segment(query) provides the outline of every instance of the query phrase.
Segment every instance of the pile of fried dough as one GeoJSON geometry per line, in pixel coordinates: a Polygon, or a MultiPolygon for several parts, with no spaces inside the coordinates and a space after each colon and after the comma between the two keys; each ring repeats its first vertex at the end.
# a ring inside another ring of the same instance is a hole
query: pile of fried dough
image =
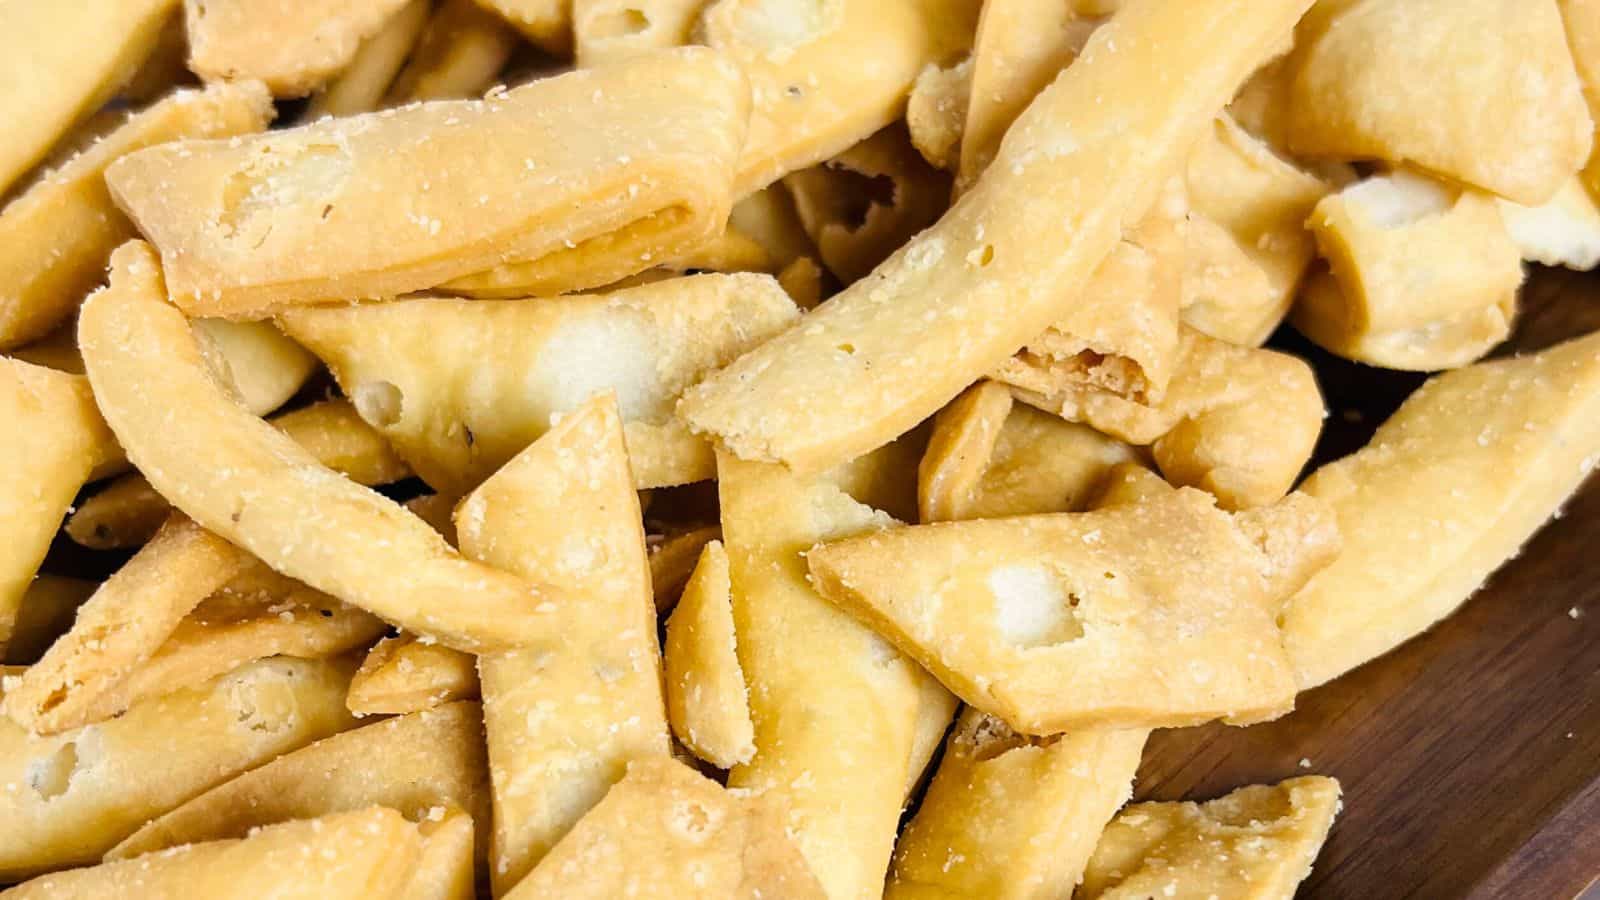
{"type": "Polygon", "coordinates": [[[1285,898],[1306,878],[1341,805],[1337,781],[1312,774],[1197,801],[1126,804],[1151,729],[1271,720],[1293,710],[1296,696],[1389,651],[1452,612],[1578,488],[1600,455],[1600,334],[1479,363],[1511,333],[1527,263],[1587,270],[1600,262],[1600,0],[0,0],[0,652],[0,880],[8,897],[399,898],[1285,898]],[[1326,413],[1312,366],[1262,344],[1282,327],[1349,361],[1433,374],[1358,452],[1305,473],[1326,413]],[[102,583],[59,560],[116,560],[102,583]]]}

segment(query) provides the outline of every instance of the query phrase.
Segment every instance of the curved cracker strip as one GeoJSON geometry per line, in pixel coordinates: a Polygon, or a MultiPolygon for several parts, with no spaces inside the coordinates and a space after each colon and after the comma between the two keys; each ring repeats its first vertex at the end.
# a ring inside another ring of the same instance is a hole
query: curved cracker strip
{"type": "Polygon", "coordinates": [[[248,318],[297,304],[395,296],[508,265],[512,272],[595,238],[630,249],[646,243],[661,257],[687,248],[722,229],[731,200],[729,173],[743,136],[748,103],[744,80],[734,65],[704,48],[684,48],[546,79],[478,101],[444,101],[308,125],[236,141],[180,142],[129,154],[106,171],[113,198],[162,251],[174,301],[191,314],[248,318]]]}
{"type": "Polygon", "coordinates": [[[705,5],[705,0],[573,0],[573,24],[576,64],[582,68],[613,62],[653,50],[689,44],[697,16],[705,5]]]}
{"type": "Polygon", "coordinates": [[[473,816],[449,804],[434,807],[425,814],[417,826],[423,840],[420,856],[410,884],[400,897],[404,900],[476,900],[476,887],[474,823],[473,816]]]}
{"type": "Polygon", "coordinates": [[[184,0],[189,49],[189,66],[205,80],[259,80],[266,83],[277,97],[305,96],[349,65],[364,42],[378,33],[407,0],[184,0]]]}
{"type": "Polygon", "coordinates": [[[138,897],[202,896],[219,900],[245,900],[266,895],[283,900],[359,900],[363,898],[396,896],[411,882],[422,851],[418,830],[391,809],[374,807],[306,821],[286,822],[239,839],[190,845],[146,858],[109,862],[83,869],[46,875],[7,893],[23,900],[91,900],[107,896],[138,897]]]}
{"type": "Polygon", "coordinates": [[[1580,271],[1592,269],[1600,264],[1600,203],[1578,177],[1567,182],[1548,203],[1535,207],[1522,206],[1499,198],[1497,204],[1509,235],[1518,246],[1522,258],[1549,266],[1561,266],[1580,271]]]}
{"type": "Polygon", "coordinates": [[[918,521],[924,524],[968,518],[964,511],[992,457],[996,442],[1013,406],[1010,388],[1000,382],[982,381],[965,391],[938,413],[926,452],[918,466],[918,521]]]}
{"type": "Polygon", "coordinates": [[[703,551],[709,543],[720,540],[720,526],[710,525],[659,535],[647,535],[647,542],[652,588],[658,614],[668,614],[679,600],[679,596],[701,559],[703,551]]]}
{"type": "Polygon", "coordinates": [[[222,783],[155,818],[106,853],[106,860],[127,859],[185,844],[242,837],[257,828],[291,820],[315,818],[374,805],[390,807],[413,821],[423,820],[431,808],[451,804],[470,812],[487,835],[489,806],[487,765],[480,736],[481,714],[477,703],[459,702],[345,731],[302,747],[222,783]]]}
{"type": "Polygon", "coordinates": [[[1076,895],[1091,900],[1132,900],[1160,895],[1199,899],[1207,897],[1272,898],[1293,896],[1298,885],[1308,874],[1341,806],[1339,783],[1330,777],[1305,776],[1270,785],[1251,785],[1209,802],[1144,802],[1127,807],[1105,828],[1076,895]]]}
{"type": "Polygon", "coordinates": [[[755,752],[754,726],[751,720],[748,692],[737,656],[728,558],[719,540],[707,544],[685,587],[682,598],[667,621],[663,649],[667,706],[671,728],[679,740],[700,758],[724,770],[749,761],[755,752]]]}
{"type": "Polygon", "coordinates": [[[768,800],[725,790],[677,761],[651,758],[631,762],[624,777],[526,879],[505,895],[505,900],[532,900],[547,897],[600,900],[628,896],[692,897],[698,896],[753,900],[821,900],[827,896],[785,832],[781,810],[768,800]]]}
{"type": "Polygon", "coordinates": [[[100,587],[96,582],[63,576],[39,574],[28,584],[16,616],[11,636],[0,656],[0,661],[26,665],[35,663],[55,640],[70,629],[78,608],[100,587]]]}
{"type": "Polygon", "coordinates": [[[898,843],[886,900],[917,900],[949,897],[1022,898],[1068,896],[1079,880],[1104,826],[1128,798],[1148,731],[1091,729],[1039,739],[1018,735],[999,720],[970,708],[964,712],[949,739],[937,774],[898,843]]]}
{"type": "Polygon", "coordinates": [[[970,56],[955,65],[942,67],[935,63],[929,63],[918,76],[912,87],[907,106],[906,122],[912,144],[932,166],[945,171],[953,171],[957,168],[971,91],[973,63],[970,56]]]}
{"type": "Polygon", "coordinates": [[[480,655],[479,665],[494,792],[493,883],[502,894],[526,875],[624,773],[628,760],[670,754],[656,618],[641,518],[614,395],[606,393],[571,412],[463,500],[455,516],[463,551],[508,571],[550,579],[567,591],[567,597],[540,607],[549,638],[502,653],[480,655]]]}
{"type": "Polygon", "coordinates": [[[943,62],[968,46],[979,3],[968,0],[760,0],[715,0],[704,11],[699,29],[702,40],[738,63],[750,79],[753,102],[748,139],[738,161],[735,194],[741,196],[757,191],[785,175],[831,158],[890,124],[903,113],[910,86],[926,64],[943,62]]]}
{"type": "Polygon", "coordinates": [[[1285,109],[1288,146],[1297,154],[1409,164],[1525,204],[1543,204],[1590,156],[1594,133],[1556,2],[1519,3],[1502,0],[1410,0],[1336,5],[1316,23],[1309,19],[1295,56],[1285,109]]]}
{"type": "Polygon", "coordinates": [[[687,386],[797,319],[797,310],[771,277],[756,275],[703,275],[660,282],[603,295],[502,302],[427,298],[336,308],[307,308],[286,313],[281,321],[288,332],[326,360],[348,397],[425,481],[446,493],[468,490],[549,429],[552,416],[573,409],[599,390],[616,389],[623,413],[631,463],[638,487],[662,486],[706,479],[714,472],[709,447],[672,416],[672,403],[687,386]]]}
{"type": "Polygon", "coordinates": [[[346,704],[357,716],[413,713],[458,700],[476,700],[481,696],[475,657],[441,645],[421,642],[410,634],[380,640],[366,656],[352,680],[346,704]]]}
{"type": "Polygon", "coordinates": [[[1295,685],[1272,616],[1278,598],[1269,594],[1268,559],[1204,493],[1186,490],[1140,505],[1085,513],[1032,516],[902,528],[812,548],[807,557],[813,582],[822,594],[857,615],[923,664],[964,700],[1030,735],[1087,727],[1162,727],[1194,724],[1220,717],[1239,723],[1274,717],[1292,708],[1295,685]],[[1149,541],[1151,533],[1184,534],[1182,547],[1149,541]]]}
{"type": "Polygon", "coordinates": [[[91,863],[150,819],[245,770],[351,726],[342,698],[354,664],[346,661],[275,659],[251,664],[196,688],[141,702],[119,718],[48,738],[35,737],[8,721],[0,721],[0,784],[17,786],[0,793],[0,877],[9,881],[65,866],[91,863]]]}
{"type": "Polygon", "coordinates": [[[242,409],[212,380],[184,316],[166,302],[159,265],[148,247],[133,241],[113,254],[111,286],[89,297],[80,316],[80,345],[102,409],[128,448],[130,458],[160,492],[202,526],[257,556],[274,569],[416,632],[468,651],[512,646],[544,636],[541,626],[522,613],[560,594],[461,558],[429,527],[391,501],[323,467],[292,439],[242,409]]]}
{"type": "Polygon", "coordinates": [[[25,190],[0,213],[0,348],[9,348],[43,336],[71,315],[82,298],[103,280],[107,258],[115,247],[134,236],[133,227],[113,204],[102,177],[107,166],[120,157],[145,147],[177,139],[220,137],[261,131],[273,116],[270,98],[258,82],[219,86],[197,91],[180,91],[122,122],[119,126],[25,190]]]}
{"type": "Polygon", "coordinates": [[[1283,619],[1284,641],[1302,689],[1316,686],[1396,647],[1453,611],[1554,512],[1600,458],[1600,334],[1590,334],[1530,356],[1474,365],[1430,378],[1379,430],[1365,449],[1313,472],[1300,489],[1331,504],[1343,531],[1345,548],[1339,558],[1288,601],[1283,619]]]}
{"type": "Polygon", "coordinates": [[[694,430],[714,434],[721,445],[745,459],[782,462],[801,471],[817,471],[881,445],[924,419],[1062,316],[1117,241],[1123,226],[1153,206],[1163,176],[1173,171],[1231,93],[1308,5],[1307,0],[1204,0],[1176,8],[1153,2],[1130,4],[1092,39],[1084,55],[1034,101],[1010,131],[995,165],[939,222],[916,237],[869,276],[826,303],[799,325],[751,352],[689,392],[679,406],[694,430]],[[1144,76],[1155,70],[1187,73],[1155,83],[1144,76]],[[1067,234],[1064,243],[1039,240],[1039,234],[1067,234]],[[1096,102],[1126,96],[1128,102],[1096,102]]]}
{"type": "Polygon", "coordinates": [[[406,0],[405,5],[392,14],[380,30],[362,43],[348,65],[312,95],[302,116],[302,121],[314,121],[325,116],[346,116],[372,111],[378,108],[420,37],[429,19],[431,0],[406,0]]]}
{"type": "Polygon", "coordinates": [[[486,10],[473,0],[444,0],[434,11],[403,69],[397,77],[388,94],[388,104],[395,105],[418,101],[473,98],[481,95],[496,83],[499,74],[521,42],[519,35],[503,18],[486,10]]]}
{"type": "Polygon", "coordinates": [[[479,4],[503,17],[521,32],[529,40],[547,52],[559,55],[568,54],[572,43],[571,14],[572,0],[477,0],[479,4]]]}

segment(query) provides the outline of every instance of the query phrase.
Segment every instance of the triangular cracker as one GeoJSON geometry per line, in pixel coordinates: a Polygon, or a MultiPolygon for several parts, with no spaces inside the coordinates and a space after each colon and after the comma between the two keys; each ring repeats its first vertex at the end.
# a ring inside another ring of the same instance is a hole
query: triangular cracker
{"type": "Polygon", "coordinates": [[[728,558],[719,540],[707,543],[666,625],[664,655],[668,712],[675,735],[699,757],[723,769],[750,760],[755,750],[748,692],[737,655],[728,558]]]}

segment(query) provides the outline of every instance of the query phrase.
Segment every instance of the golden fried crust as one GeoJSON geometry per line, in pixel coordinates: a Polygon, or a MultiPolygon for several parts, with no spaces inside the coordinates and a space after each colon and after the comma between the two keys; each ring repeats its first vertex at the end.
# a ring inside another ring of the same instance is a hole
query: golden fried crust
{"type": "Polygon", "coordinates": [[[370,650],[353,678],[346,703],[356,715],[412,713],[457,700],[477,699],[481,694],[475,656],[434,643],[425,643],[408,634],[382,639],[370,650]]]}
{"type": "Polygon", "coordinates": [[[667,622],[664,655],[668,711],[674,734],[698,757],[724,769],[749,761],[755,752],[754,729],[750,716],[749,695],[737,656],[728,559],[719,540],[708,542],[683,592],[683,596],[667,622]]]}

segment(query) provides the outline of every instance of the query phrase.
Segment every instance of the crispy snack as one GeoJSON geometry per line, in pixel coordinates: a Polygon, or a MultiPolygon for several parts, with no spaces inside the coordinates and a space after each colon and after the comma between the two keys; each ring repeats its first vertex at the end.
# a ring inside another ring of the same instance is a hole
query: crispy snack
{"type": "Polygon", "coordinates": [[[1013,406],[1010,388],[1003,383],[984,380],[968,389],[938,413],[928,446],[918,468],[918,520],[923,524],[964,519],[967,506],[992,457],[997,440],[1013,406]]]}
{"type": "Polygon", "coordinates": [[[696,18],[705,5],[705,0],[573,0],[572,11],[576,61],[579,67],[589,67],[617,61],[657,49],[679,46],[689,43],[696,18]]]}
{"type": "Polygon", "coordinates": [[[1295,685],[1273,619],[1283,581],[1271,577],[1279,565],[1204,494],[1186,489],[1134,506],[1119,506],[1088,513],[1030,516],[903,528],[814,547],[807,556],[813,583],[822,594],[867,622],[934,673],[962,699],[1028,735],[1091,727],[1175,727],[1220,718],[1240,724],[1271,718],[1292,708],[1295,685]],[[1150,541],[1150,534],[1183,534],[1180,544],[1150,541]]]}
{"type": "Polygon", "coordinates": [[[1336,779],[1307,775],[1272,785],[1251,785],[1209,802],[1147,802],[1128,806],[1106,827],[1075,896],[1096,900],[1131,900],[1161,896],[1195,900],[1217,897],[1263,900],[1290,897],[1308,874],[1340,808],[1340,786],[1336,779]]]}
{"type": "Polygon", "coordinates": [[[1524,3],[1499,0],[1385,0],[1381,2],[1332,4],[1309,17],[1293,59],[1292,78],[1283,107],[1289,147],[1297,154],[1409,164],[1531,206],[1546,202],[1590,156],[1594,131],[1555,2],[1524,3]]]}
{"type": "Polygon", "coordinates": [[[1177,489],[1153,471],[1135,462],[1122,462],[1112,467],[1106,474],[1098,491],[1090,502],[1090,508],[1099,509],[1128,505],[1137,505],[1154,499],[1166,497],[1177,489]]]}
{"type": "Polygon", "coordinates": [[[900,521],[910,521],[917,516],[917,468],[927,446],[927,431],[919,428],[878,449],[836,466],[820,475],[820,480],[832,485],[859,503],[883,512],[900,521]]]}
{"type": "Polygon", "coordinates": [[[693,482],[712,476],[715,466],[708,446],[672,416],[672,403],[686,387],[797,319],[797,310],[771,277],[756,275],[704,275],[665,281],[604,295],[503,302],[427,298],[338,308],[299,309],[283,315],[282,324],[289,333],[324,358],[364,419],[379,430],[425,481],[446,493],[468,490],[549,429],[552,415],[573,409],[599,390],[617,391],[638,488],[693,482]]]}
{"type": "Polygon", "coordinates": [[[719,540],[708,542],[683,592],[683,597],[667,621],[664,651],[666,697],[669,719],[674,735],[698,757],[724,770],[750,761],[756,750],[747,688],[737,655],[728,557],[719,540]]]}
{"type": "Polygon", "coordinates": [[[1582,176],[1592,194],[1600,198],[1600,3],[1595,0],[1558,0],[1569,44],[1583,88],[1590,116],[1596,126],[1593,150],[1582,176]]]}
{"type": "Polygon", "coordinates": [[[530,41],[549,53],[564,55],[570,51],[572,42],[572,0],[477,0],[481,5],[506,19],[530,41]]]}
{"type": "Polygon", "coordinates": [[[1474,191],[1456,189],[1419,176],[1397,173],[1364,180],[1320,201],[1309,223],[1333,276],[1313,277],[1293,315],[1296,327],[1326,349],[1351,359],[1391,368],[1429,370],[1458,367],[1479,358],[1508,335],[1516,307],[1516,292],[1523,276],[1519,248],[1508,233],[1494,198],[1474,191]]]}
{"type": "Polygon", "coordinates": [[[278,96],[302,96],[317,88],[350,64],[365,41],[379,33],[407,0],[185,0],[185,15],[190,51],[189,66],[205,80],[261,80],[278,96]]]}
{"type": "Polygon", "coordinates": [[[94,581],[55,575],[39,574],[27,586],[14,622],[13,632],[0,657],[1,662],[24,665],[34,664],[51,644],[70,628],[78,609],[100,586],[94,581]]]}
{"type": "Polygon", "coordinates": [[[84,0],[71,3],[8,3],[0,11],[0,30],[7,38],[6,52],[0,55],[0,84],[7,85],[0,103],[0,121],[7,123],[6,139],[0,147],[0,197],[34,165],[44,159],[58,140],[115,94],[130,79],[156,45],[163,26],[177,5],[176,0],[84,0]]]}
{"type": "MultiPolygon", "coordinates": [[[[411,474],[408,466],[395,454],[381,434],[364,422],[346,400],[336,399],[315,403],[277,416],[270,422],[308,451],[320,463],[363,485],[382,485],[401,480],[411,474]]],[[[67,520],[66,531],[78,544],[100,550],[138,546],[148,540],[170,513],[171,506],[142,475],[131,473],[115,480],[82,503],[67,520]]]]}
{"type": "Polygon", "coordinates": [[[700,32],[704,42],[738,62],[750,79],[753,100],[749,136],[739,160],[735,195],[748,195],[787,174],[832,158],[900,118],[911,86],[923,66],[944,61],[967,48],[979,5],[971,0],[842,0],[820,4],[806,0],[714,0],[701,15],[700,32]]]}
{"type": "Polygon", "coordinates": [[[263,415],[280,407],[297,392],[317,366],[316,358],[266,322],[237,322],[211,318],[199,318],[191,323],[201,350],[214,373],[242,405],[253,414],[263,415]]]}
{"type": "Polygon", "coordinates": [[[1232,93],[1306,8],[1309,0],[1202,0],[1176,7],[1156,2],[1131,3],[1097,33],[1082,57],[1036,99],[1019,119],[985,176],[934,226],[914,238],[871,275],[832,299],[798,326],[759,347],[690,392],[680,404],[683,417],[743,459],[783,462],[800,471],[817,471],[881,445],[916,424],[1062,317],[1120,237],[1123,222],[1137,220],[1155,201],[1162,177],[1177,171],[1181,158],[1232,93]],[[1185,74],[1157,81],[1146,76],[1156,70],[1185,74]],[[1064,235],[1062,242],[1040,241],[1040,235],[1064,235]]]}
{"type": "Polygon", "coordinates": [[[10,638],[18,608],[73,497],[97,465],[122,454],[98,410],[88,381],[82,376],[64,373],[0,356],[0,429],[0,508],[0,566],[0,651],[10,638]]]}
{"type": "Polygon", "coordinates": [[[343,701],[353,662],[276,659],[248,665],[200,687],[142,702],[117,719],[42,739],[9,722],[0,722],[0,784],[16,786],[0,793],[0,877],[9,881],[61,867],[91,863],[145,822],[238,773],[351,726],[343,701]]]}
{"type": "Polygon", "coordinates": [[[1531,356],[1474,365],[1434,377],[1407,400],[1362,451],[1316,470],[1301,489],[1332,506],[1344,534],[1345,549],[1339,559],[1288,601],[1283,618],[1284,642],[1302,689],[1321,684],[1399,645],[1453,611],[1556,510],[1600,458],[1600,334],[1591,334],[1531,356]]]}
{"type": "Polygon", "coordinates": [[[6,353],[14,359],[70,374],[83,375],[82,360],[76,345],[76,321],[67,321],[43,337],[6,353]]]}
{"type": "Polygon", "coordinates": [[[937,689],[928,675],[872,633],[818,597],[806,581],[802,553],[816,541],[885,528],[892,519],[857,502],[825,479],[797,477],[779,466],[745,462],[720,453],[718,469],[724,539],[729,556],[738,661],[748,685],[756,748],[754,758],[730,771],[728,785],[779,798],[788,809],[789,830],[831,897],[865,898],[881,892],[903,798],[920,771],[912,772],[924,692],[937,689]]]}
{"type": "Polygon", "coordinates": [[[963,712],[947,743],[945,754],[919,809],[900,837],[886,895],[887,900],[939,900],[956,897],[1017,898],[1069,896],[1080,878],[1104,826],[1128,798],[1148,731],[1090,729],[1041,739],[1016,734],[1000,720],[970,708],[963,712]]]}
{"type": "Polygon", "coordinates": [[[654,603],[640,514],[614,394],[606,393],[577,408],[464,499],[455,516],[462,547],[469,555],[508,571],[550,579],[568,592],[568,599],[527,607],[521,615],[541,619],[548,638],[520,645],[510,652],[479,656],[479,665],[494,792],[494,837],[490,848],[493,882],[499,895],[518,883],[624,773],[629,760],[670,755],[654,603]]]}
{"type": "Polygon", "coordinates": [[[807,310],[814,308],[823,301],[823,271],[812,257],[797,257],[777,274],[778,281],[790,298],[801,308],[807,310]]]}
{"type": "Polygon", "coordinates": [[[476,700],[481,696],[475,657],[438,644],[421,642],[414,635],[402,634],[379,641],[368,653],[352,680],[346,702],[349,709],[358,716],[378,714],[392,715],[418,712],[458,700],[476,700]]]}
{"type": "Polygon", "coordinates": [[[583,259],[600,280],[562,286],[568,290],[609,282],[698,243],[721,229],[731,202],[729,175],[744,132],[747,90],[737,68],[711,51],[687,48],[546,79],[478,101],[440,102],[362,117],[330,120],[238,141],[180,142],[129,154],[106,171],[114,199],[164,253],[174,301],[191,314],[249,317],[299,304],[394,296],[504,266],[464,285],[522,283],[525,267],[556,266],[563,259],[583,259]]]}
{"type": "Polygon", "coordinates": [[[796,212],[791,194],[781,181],[777,181],[762,189],[746,196],[732,206],[729,218],[729,227],[761,244],[767,251],[774,269],[783,269],[799,259],[815,257],[817,252],[796,212]]]}
{"type": "Polygon", "coordinates": [[[199,91],[180,91],[126,121],[63,165],[30,186],[0,213],[0,348],[13,347],[44,336],[72,314],[83,297],[102,280],[110,251],[134,235],[132,226],[113,205],[102,176],[108,164],[137,149],[177,139],[219,137],[260,131],[273,116],[270,98],[258,82],[220,85],[199,91]]]}
{"type": "Polygon", "coordinates": [[[476,881],[474,823],[473,815],[449,804],[431,808],[416,825],[423,841],[418,863],[410,884],[401,896],[405,900],[476,900],[476,881]]]}
{"type": "Polygon", "coordinates": [[[1507,232],[1518,247],[1522,258],[1549,266],[1562,266],[1579,271],[1595,268],[1600,262],[1600,206],[1595,198],[1600,194],[1590,194],[1580,178],[1573,178],[1564,185],[1548,203],[1533,208],[1497,198],[1497,204],[1507,232]]]}
{"type": "MultiPolygon", "coordinates": [[[[164,23],[152,48],[129,80],[124,84],[117,97],[119,101],[134,104],[146,104],[159,100],[180,87],[197,84],[197,80],[187,67],[188,49],[186,27],[182,10],[175,10],[164,23]]],[[[101,113],[107,112],[107,108],[103,106],[101,113]]]]}
{"type": "Polygon", "coordinates": [[[720,526],[706,525],[660,535],[648,535],[647,540],[652,587],[658,613],[665,614],[672,610],[708,544],[720,539],[720,526]]]}
{"type": "Polygon", "coordinates": [[[518,33],[501,17],[485,9],[473,0],[444,0],[433,12],[421,37],[389,92],[389,103],[396,104],[426,100],[458,99],[479,97],[494,84],[501,70],[521,43],[518,33]]]}
{"type": "Polygon", "coordinates": [[[288,436],[246,412],[211,378],[185,317],[166,302],[160,269],[149,247],[133,241],[113,254],[111,286],[89,297],[80,316],[80,342],[97,401],[138,467],[161,493],[202,526],[257,556],[275,569],[413,631],[471,651],[514,646],[543,635],[537,623],[517,613],[561,594],[461,558],[429,527],[391,501],[327,469],[288,436]]]}
{"type": "Polygon", "coordinates": [[[823,164],[790,174],[783,180],[793,196],[798,216],[830,271],[846,284],[862,278],[915,234],[933,223],[946,208],[950,182],[916,153],[903,126],[889,126],[823,164]]]}
{"type": "Polygon", "coordinates": [[[906,122],[912,144],[932,166],[945,171],[955,171],[958,166],[971,93],[973,63],[970,56],[949,67],[930,62],[918,76],[912,87],[907,106],[906,122]]]}
{"type": "Polygon", "coordinates": [[[819,900],[828,896],[785,832],[783,811],[768,799],[731,793],[672,759],[654,758],[631,762],[626,775],[530,875],[505,896],[509,900],[555,897],[602,900],[626,896],[657,897],[716,897],[736,900],[819,900]]]}
{"type": "Polygon", "coordinates": [[[257,828],[291,820],[316,818],[375,805],[390,807],[414,822],[425,820],[431,809],[452,804],[470,813],[488,834],[489,796],[487,766],[481,740],[481,712],[476,703],[459,702],[345,731],[304,746],[220,784],[150,821],[107,853],[106,860],[126,859],[184,844],[243,837],[257,828]]]}
{"type": "Polygon", "coordinates": [[[415,874],[421,855],[420,831],[394,811],[380,806],[315,819],[280,823],[239,839],[189,845],[140,859],[109,862],[87,868],[46,875],[6,893],[9,900],[94,900],[105,897],[170,897],[191,896],[233,900],[268,896],[283,900],[355,900],[402,895],[415,874]]]}
{"type": "Polygon", "coordinates": [[[303,116],[304,121],[314,121],[325,116],[346,116],[377,110],[420,37],[430,18],[431,0],[407,0],[378,31],[362,43],[349,63],[312,95],[303,116]]]}

